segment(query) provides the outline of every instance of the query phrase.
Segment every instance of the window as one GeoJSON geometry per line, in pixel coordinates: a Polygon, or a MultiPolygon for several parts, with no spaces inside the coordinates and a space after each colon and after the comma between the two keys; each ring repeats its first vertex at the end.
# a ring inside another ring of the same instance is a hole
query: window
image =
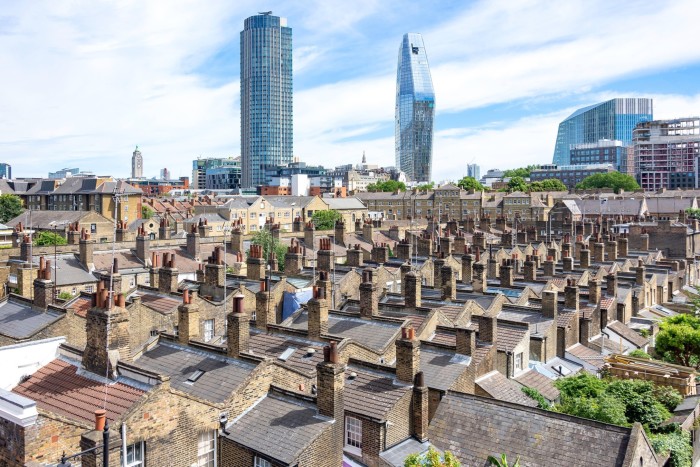
{"type": "Polygon", "coordinates": [[[95,223],[92,223],[90,229],[91,229],[91,233],[96,233],[97,229],[97,227],[95,223]]]}
{"type": "Polygon", "coordinates": [[[272,465],[269,461],[258,456],[255,456],[254,463],[254,467],[272,467],[272,465]]]}
{"type": "Polygon", "coordinates": [[[94,290],[92,285],[89,285],[85,287],[85,291],[88,293],[93,293],[93,289],[94,290]]]}
{"type": "Polygon", "coordinates": [[[216,431],[209,431],[200,433],[198,441],[198,458],[197,467],[216,467],[216,431]]]}
{"type": "Polygon", "coordinates": [[[521,371],[523,368],[523,353],[521,352],[516,354],[515,359],[515,371],[521,371]]]}
{"type": "Polygon", "coordinates": [[[362,429],[361,420],[353,417],[347,416],[345,420],[345,441],[344,446],[347,451],[360,455],[362,450],[362,429]]]}
{"type": "Polygon", "coordinates": [[[143,441],[127,446],[126,462],[125,465],[127,467],[141,467],[145,466],[145,445],[143,441]]]}
{"type": "Polygon", "coordinates": [[[205,320],[204,323],[204,332],[203,334],[204,342],[208,342],[213,339],[214,335],[214,321],[215,320],[211,319],[209,320],[205,320]]]}

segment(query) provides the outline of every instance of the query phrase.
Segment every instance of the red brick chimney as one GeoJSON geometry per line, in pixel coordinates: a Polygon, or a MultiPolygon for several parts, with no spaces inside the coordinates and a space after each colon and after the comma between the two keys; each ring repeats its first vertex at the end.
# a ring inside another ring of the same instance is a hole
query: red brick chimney
{"type": "Polygon", "coordinates": [[[408,384],[412,384],[415,376],[420,368],[420,343],[416,336],[413,327],[401,328],[401,338],[395,341],[396,349],[396,375],[398,380],[408,384]]]}

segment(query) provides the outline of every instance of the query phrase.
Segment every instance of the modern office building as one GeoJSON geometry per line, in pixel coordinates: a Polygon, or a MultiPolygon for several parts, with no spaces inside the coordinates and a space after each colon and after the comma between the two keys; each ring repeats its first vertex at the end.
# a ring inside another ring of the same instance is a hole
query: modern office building
{"type": "Polygon", "coordinates": [[[229,190],[241,188],[241,175],[242,177],[240,162],[235,160],[235,163],[230,165],[223,165],[206,169],[205,176],[205,189],[212,190],[229,190]]]}
{"type": "Polygon", "coordinates": [[[630,145],[632,141],[632,131],[638,123],[653,120],[653,100],[648,98],[618,98],[586,107],[578,110],[560,123],[554,150],[553,164],[560,165],[571,165],[570,154],[571,149],[578,145],[586,143],[596,143],[600,140],[620,140],[624,146],[630,145]]]}
{"type": "Polygon", "coordinates": [[[648,191],[652,191],[664,188],[674,189],[679,188],[692,188],[697,187],[697,162],[700,155],[700,118],[696,117],[667,120],[660,120],[641,123],[634,129],[633,135],[635,170],[640,187],[648,191]]]}
{"type": "Polygon", "coordinates": [[[477,164],[468,164],[467,167],[467,175],[468,177],[472,177],[477,180],[481,179],[480,172],[480,166],[477,164]]]}
{"type": "Polygon", "coordinates": [[[618,171],[624,162],[627,153],[627,149],[620,140],[601,140],[595,143],[586,143],[574,145],[570,151],[570,165],[608,164],[612,164],[618,171]]]}
{"type": "Polygon", "coordinates": [[[548,179],[558,179],[570,190],[574,189],[577,184],[587,177],[599,173],[615,172],[615,168],[613,164],[595,164],[567,165],[563,166],[551,165],[543,165],[538,168],[530,172],[530,182],[540,181],[548,179]]]}
{"type": "Polygon", "coordinates": [[[132,155],[132,165],[131,178],[143,178],[143,159],[142,155],[137,145],[132,155]]]}
{"type": "Polygon", "coordinates": [[[48,172],[48,179],[61,179],[69,177],[74,176],[80,173],[79,168],[64,168],[54,172],[48,172]]]}
{"type": "Polygon", "coordinates": [[[6,163],[0,163],[0,179],[12,179],[12,172],[11,165],[6,163]]]}
{"type": "Polygon", "coordinates": [[[431,182],[433,130],[435,103],[435,97],[425,48],[422,36],[416,33],[406,33],[403,38],[398,56],[395,116],[395,155],[397,168],[405,173],[411,181],[422,182],[431,182]]]}
{"type": "Polygon", "coordinates": [[[224,166],[236,167],[240,175],[241,169],[241,157],[235,157],[217,158],[211,157],[209,158],[199,158],[193,161],[192,177],[191,188],[202,190],[207,188],[206,174],[208,169],[224,166]]]}
{"type": "Polygon", "coordinates": [[[260,185],[265,182],[265,167],[287,165],[293,161],[293,134],[292,29],[287,26],[287,19],[273,16],[270,11],[247,18],[240,36],[241,45],[240,54],[241,139],[242,181],[244,188],[260,185]]]}

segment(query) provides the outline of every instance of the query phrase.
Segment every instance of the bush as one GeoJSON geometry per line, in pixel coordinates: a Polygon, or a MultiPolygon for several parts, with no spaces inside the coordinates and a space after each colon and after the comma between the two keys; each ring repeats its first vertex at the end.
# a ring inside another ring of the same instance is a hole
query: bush
{"type": "Polygon", "coordinates": [[[329,230],[334,228],[336,222],[342,220],[342,215],[338,211],[334,210],[315,211],[312,217],[312,221],[314,225],[317,230],[329,230]]]}
{"type": "Polygon", "coordinates": [[[58,296],[59,299],[64,300],[69,300],[73,298],[73,295],[69,292],[61,292],[58,296]]]}
{"type": "Polygon", "coordinates": [[[629,357],[630,356],[638,358],[650,359],[652,358],[649,354],[644,351],[640,349],[636,349],[629,353],[629,357]]]}
{"type": "Polygon", "coordinates": [[[669,386],[655,385],[653,392],[655,398],[671,412],[683,401],[683,396],[675,389],[669,386]]]}
{"type": "Polygon", "coordinates": [[[690,467],[692,464],[693,449],[690,443],[690,433],[680,430],[674,432],[665,434],[651,434],[650,439],[653,448],[657,453],[664,454],[670,454],[669,463],[670,467],[690,467]]]}
{"type": "Polygon", "coordinates": [[[544,398],[540,392],[533,388],[527,387],[522,387],[521,389],[523,393],[524,393],[529,397],[538,403],[538,408],[549,410],[550,409],[550,405],[548,401],[544,398]]]}
{"type": "Polygon", "coordinates": [[[38,246],[61,245],[67,245],[67,240],[61,236],[56,233],[49,231],[42,231],[34,236],[34,245],[38,246]]]}

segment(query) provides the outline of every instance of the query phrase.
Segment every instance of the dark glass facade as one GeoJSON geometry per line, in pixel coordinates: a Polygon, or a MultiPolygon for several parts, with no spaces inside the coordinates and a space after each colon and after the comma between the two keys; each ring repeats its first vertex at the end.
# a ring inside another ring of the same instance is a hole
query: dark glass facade
{"type": "Polygon", "coordinates": [[[594,143],[600,140],[619,140],[626,146],[632,143],[632,131],[638,123],[653,120],[653,100],[646,98],[619,98],[580,109],[560,123],[554,150],[553,163],[559,165],[566,165],[571,164],[570,151],[575,145],[586,143],[594,143]]]}
{"type": "Polygon", "coordinates": [[[286,26],[286,19],[266,14],[261,14],[245,19],[244,30],[240,33],[241,47],[240,59],[241,141],[242,183],[244,187],[252,187],[265,183],[265,167],[272,165],[285,165],[293,161],[293,106],[292,57],[292,29],[286,26]]]}
{"type": "Polygon", "coordinates": [[[416,33],[409,33],[404,35],[398,56],[396,99],[395,114],[395,146],[396,166],[408,176],[411,181],[426,182],[431,181],[432,159],[433,126],[435,107],[435,97],[426,53],[422,36],[416,33]]]}

